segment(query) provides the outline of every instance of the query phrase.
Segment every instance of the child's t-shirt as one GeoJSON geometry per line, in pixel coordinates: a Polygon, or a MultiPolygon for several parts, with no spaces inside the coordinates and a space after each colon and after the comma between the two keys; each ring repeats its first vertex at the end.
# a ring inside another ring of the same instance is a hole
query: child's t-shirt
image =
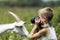
{"type": "Polygon", "coordinates": [[[43,36],[42,35],[41,40],[57,40],[56,32],[55,31],[54,27],[49,25],[49,24],[43,26],[47,26],[50,30],[50,34],[47,36],[43,36]]]}

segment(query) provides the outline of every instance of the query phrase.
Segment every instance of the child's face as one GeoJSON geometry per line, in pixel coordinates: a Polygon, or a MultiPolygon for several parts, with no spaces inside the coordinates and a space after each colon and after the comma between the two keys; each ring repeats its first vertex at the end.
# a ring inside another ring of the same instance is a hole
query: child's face
{"type": "Polygon", "coordinates": [[[47,18],[43,15],[45,14],[39,14],[39,15],[41,22],[41,23],[46,24],[47,20],[47,18]]]}

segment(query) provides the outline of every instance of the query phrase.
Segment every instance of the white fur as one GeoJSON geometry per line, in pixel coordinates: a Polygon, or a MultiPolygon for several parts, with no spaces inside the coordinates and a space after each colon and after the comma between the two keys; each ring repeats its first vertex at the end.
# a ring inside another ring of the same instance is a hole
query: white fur
{"type": "Polygon", "coordinates": [[[16,15],[10,11],[7,11],[16,18],[17,22],[12,23],[8,24],[0,24],[0,34],[1,34],[7,30],[12,30],[10,31],[15,32],[21,35],[29,37],[28,36],[29,34],[27,30],[24,25],[24,22],[19,19],[17,15],[16,15]]]}

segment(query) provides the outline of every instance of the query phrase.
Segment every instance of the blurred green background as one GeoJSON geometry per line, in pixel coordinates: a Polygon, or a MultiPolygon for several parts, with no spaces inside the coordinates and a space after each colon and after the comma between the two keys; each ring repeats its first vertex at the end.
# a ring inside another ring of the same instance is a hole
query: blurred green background
{"type": "MultiPolygon", "coordinates": [[[[54,27],[55,28],[58,39],[59,40],[60,40],[60,31],[59,33],[60,29],[60,0],[0,0],[0,24],[11,23],[15,22],[16,21],[14,17],[9,14],[8,11],[9,10],[13,12],[18,15],[20,19],[26,22],[25,26],[29,32],[32,30],[33,26],[29,25],[31,24],[30,20],[32,19],[30,18],[34,18],[33,17],[38,15],[38,11],[40,8],[47,7],[52,7],[54,10],[54,16],[51,22],[54,27]]],[[[15,33],[11,33],[8,31],[7,31],[2,34],[0,34],[0,40],[30,40],[28,38],[20,36],[20,35],[15,33]]]]}

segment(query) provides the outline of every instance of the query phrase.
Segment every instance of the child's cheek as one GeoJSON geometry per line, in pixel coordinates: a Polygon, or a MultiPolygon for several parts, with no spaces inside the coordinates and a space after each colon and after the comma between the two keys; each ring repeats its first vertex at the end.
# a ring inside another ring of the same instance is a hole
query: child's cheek
{"type": "Polygon", "coordinates": [[[45,22],[45,19],[41,19],[42,22],[45,22]]]}

